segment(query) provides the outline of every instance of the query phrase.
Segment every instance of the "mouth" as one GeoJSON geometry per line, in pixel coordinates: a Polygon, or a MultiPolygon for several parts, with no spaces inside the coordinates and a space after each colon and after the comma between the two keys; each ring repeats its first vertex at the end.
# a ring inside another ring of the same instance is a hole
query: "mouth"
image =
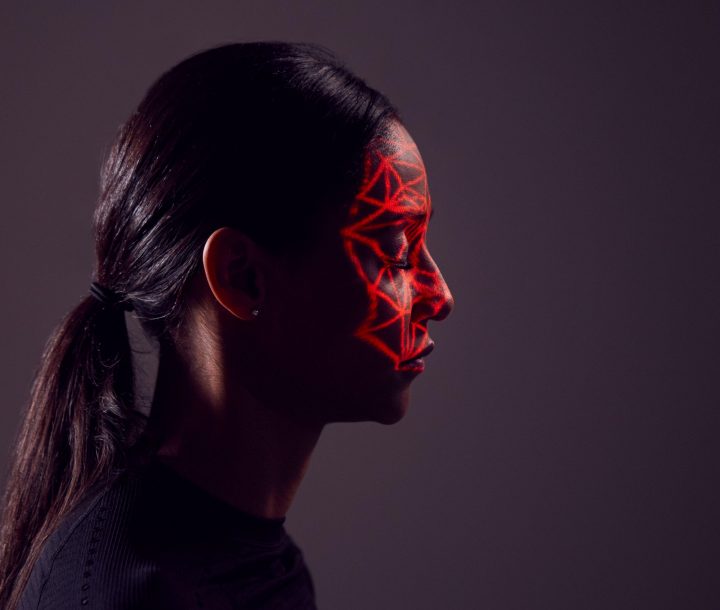
{"type": "Polygon", "coordinates": [[[415,362],[420,360],[424,357],[430,354],[434,348],[435,343],[431,340],[425,348],[414,357],[410,359],[406,360],[400,362],[400,365],[404,365],[415,362]]]}

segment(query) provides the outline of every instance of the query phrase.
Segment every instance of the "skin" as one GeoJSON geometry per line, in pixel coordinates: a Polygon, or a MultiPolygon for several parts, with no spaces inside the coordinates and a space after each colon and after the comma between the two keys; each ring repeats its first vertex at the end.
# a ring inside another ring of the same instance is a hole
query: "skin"
{"type": "Polygon", "coordinates": [[[321,238],[313,249],[290,263],[262,249],[240,231],[227,227],[218,228],[207,240],[203,254],[204,273],[197,277],[191,291],[192,303],[175,351],[161,353],[149,431],[160,439],[159,458],[189,480],[241,510],[267,518],[285,517],[309,464],[310,457],[326,423],[370,420],[389,425],[400,420],[408,410],[410,383],[419,373],[407,370],[401,361],[414,357],[429,344],[428,321],[445,319],[454,305],[453,298],[426,246],[426,235],[431,207],[424,164],[415,143],[402,125],[395,122],[385,136],[371,143],[366,152],[363,185],[352,204],[328,215],[321,238]],[[399,269],[396,260],[405,258],[410,268],[399,269]],[[250,312],[259,307],[257,318],[250,312]]]}
{"type": "Polygon", "coordinates": [[[366,158],[363,184],[351,208],[348,220],[341,231],[344,249],[365,284],[370,304],[366,318],[354,334],[386,355],[396,370],[403,370],[402,361],[417,357],[430,342],[427,327],[428,320],[444,318],[452,298],[439,270],[430,256],[425,241],[428,224],[432,211],[425,167],[417,147],[407,131],[397,122],[385,137],[377,139],[366,158]],[[376,264],[383,261],[391,264],[376,264]]]}

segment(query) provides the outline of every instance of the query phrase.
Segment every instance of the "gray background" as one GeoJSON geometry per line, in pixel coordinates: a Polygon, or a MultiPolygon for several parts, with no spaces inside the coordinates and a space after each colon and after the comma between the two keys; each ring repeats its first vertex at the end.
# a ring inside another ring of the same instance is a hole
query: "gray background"
{"type": "Polygon", "coordinates": [[[311,565],[321,609],[471,608],[520,609],[719,608],[718,405],[718,184],[720,91],[717,65],[720,16],[717,2],[401,2],[276,1],[226,2],[5,2],[0,10],[2,224],[2,403],[0,433],[3,467],[43,344],[54,325],[87,292],[93,265],[91,222],[101,157],[115,131],[161,72],[196,50],[224,42],[264,39],[308,40],[326,44],[399,105],[426,161],[436,210],[427,241],[457,301],[448,320],[429,325],[437,347],[413,388],[408,416],[393,427],[367,423],[328,426],[286,524],[311,565]]]}

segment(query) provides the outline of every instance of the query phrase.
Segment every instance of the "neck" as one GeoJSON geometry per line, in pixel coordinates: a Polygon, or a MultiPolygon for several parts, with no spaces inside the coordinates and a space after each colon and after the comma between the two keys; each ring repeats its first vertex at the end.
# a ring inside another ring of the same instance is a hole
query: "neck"
{"type": "Polygon", "coordinates": [[[309,465],[310,458],[322,430],[319,424],[299,421],[290,414],[266,407],[242,387],[228,384],[221,371],[215,370],[210,374],[201,366],[194,369],[176,355],[163,354],[160,359],[156,387],[148,426],[151,436],[157,440],[158,458],[181,475],[206,491],[245,512],[265,518],[285,517],[309,465]]]}

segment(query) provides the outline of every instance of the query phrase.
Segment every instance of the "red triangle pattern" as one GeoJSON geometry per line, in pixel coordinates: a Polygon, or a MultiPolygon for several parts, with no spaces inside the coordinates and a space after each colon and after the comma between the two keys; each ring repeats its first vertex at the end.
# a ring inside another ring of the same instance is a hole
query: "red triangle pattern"
{"type": "Polygon", "coordinates": [[[390,140],[380,140],[370,147],[364,163],[364,177],[360,191],[351,205],[348,224],[341,230],[345,250],[366,286],[370,304],[367,316],[354,334],[389,357],[398,370],[402,361],[413,358],[427,346],[427,320],[437,313],[442,305],[439,271],[434,264],[428,264],[428,257],[423,255],[425,248],[425,238],[431,205],[425,168],[414,141],[401,136],[390,140]],[[395,260],[405,257],[410,268],[403,268],[387,263],[389,257],[378,238],[379,234],[403,226],[407,240],[395,260]],[[413,214],[425,214],[425,220],[411,223],[401,217],[413,214]],[[424,301],[423,316],[418,320],[413,319],[413,313],[417,314],[419,301],[424,301]],[[381,264],[374,265],[366,263],[368,250],[381,264]]]}

